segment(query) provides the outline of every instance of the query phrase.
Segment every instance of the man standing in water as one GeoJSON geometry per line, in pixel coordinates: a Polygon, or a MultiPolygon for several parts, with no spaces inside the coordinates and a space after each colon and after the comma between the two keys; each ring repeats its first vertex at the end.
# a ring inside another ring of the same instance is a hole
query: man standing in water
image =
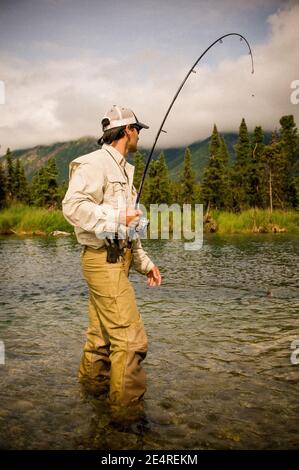
{"type": "Polygon", "coordinates": [[[78,242],[83,245],[81,256],[82,269],[89,288],[89,327],[87,331],[87,339],[80,365],[79,374],[80,381],[88,385],[95,384],[104,388],[109,387],[109,403],[115,407],[137,403],[142,399],[146,389],[145,374],[141,364],[147,353],[147,339],[142,320],[136,305],[134,290],[128,278],[128,272],[131,262],[137,271],[147,276],[147,282],[150,287],[159,286],[161,282],[160,272],[142,248],[140,238],[134,238],[132,244],[128,243],[128,227],[136,226],[140,219],[141,211],[135,209],[136,190],[133,185],[134,166],[125,161],[129,152],[136,152],[140,129],[149,127],[138,121],[134,113],[129,109],[114,105],[106,114],[102,121],[103,135],[98,143],[103,144],[101,149],[73,160],[70,165],[70,180],[68,190],[62,203],[64,216],[74,226],[78,242]]]}

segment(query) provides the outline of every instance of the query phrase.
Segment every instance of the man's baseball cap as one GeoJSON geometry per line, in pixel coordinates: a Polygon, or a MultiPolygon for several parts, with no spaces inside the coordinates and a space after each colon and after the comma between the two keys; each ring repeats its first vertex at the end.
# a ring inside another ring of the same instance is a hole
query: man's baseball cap
{"type": "Polygon", "coordinates": [[[149,129],[149,126],[139,121],[133,111],[128,108],[123,107],[115,105],[113,105],[111,109],[109,109],[104,117],[103,117],[102,121],[103,133],[107,130],[112,129],[123,126],[130,125],[134,124],[140,128],[149,129]],[[109,120],[109,124],[108,124],[106,120],[109,120]]]}

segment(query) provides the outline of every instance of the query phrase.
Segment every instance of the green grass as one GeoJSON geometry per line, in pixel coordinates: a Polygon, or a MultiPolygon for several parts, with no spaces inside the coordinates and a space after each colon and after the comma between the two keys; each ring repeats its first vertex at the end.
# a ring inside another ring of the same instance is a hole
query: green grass
{"type": "Polygon", "coordinates": [[[38,208],[19,204],[0,211],[0,234],[10,234],[15,233],[19,235],[30,234],[48,234],[55,230],[59,230],[69,232],[73,232],[73,228],[64,218],[61,210],[52,210],[50,211],[44,208],[38,208]]]}
{"type": "Polygon", "coordinates": [[[275,210],[271,214],[269,210],[255,209],[250,209],[238,214],[228,212],[212,211],[212,217],[216,220],[218,227],[218,233],[228,234],[239,233],[253,233],[255,230],[260,229],[265,232],[270,232],[273,225],[277,226],[281,229],[285,229],[289,233],[299,233],[299,211],[291,210],[287,211],[275,210]]]}
{"type": "MultiPolygon", "coordinates": [[[[299,233],[299,211],[292,210],[288,211],[274,210],[272,214],[267,210],[255,209],[250,209],[238,214],[221,211],[212,211],[211,214],[217,225],[217,233],[222,234],[252,233],[256,230],[261,228],[263,232],[271,232],[273,225],[285,230],[287,232],[293,234],[299,233]]],[[[0,234],[11,234],[15,233],[21,235],[43,234],[47,235],[55,230],[59,230],[73,233],[74,229],[64,218],[61,210],[50,210],[18,204],[0,211],[0,234]]],[[[171,231],[173,223],[171,216],[170,225],[170,231],[171,231]]]]}

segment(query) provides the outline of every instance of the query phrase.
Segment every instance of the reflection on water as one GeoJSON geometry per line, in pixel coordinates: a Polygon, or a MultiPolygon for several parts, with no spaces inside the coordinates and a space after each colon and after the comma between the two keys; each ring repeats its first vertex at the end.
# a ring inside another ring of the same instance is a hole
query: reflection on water
{"type": "Polygon", "coordinates": [[[105,397],[93,397],[81,390],[76,377],[87,325],[87,288],[80,272],[79,257],[80,248],[73,239],[27,238],[0,238],[1,271],[0,324],[0,340],[4,341],[6,350],[6,365],[0,365],[1,390],[0,429],[0,449],[225,449],[298,448],[298,382],[299,366],[290,365],[291,342],[299,337],[299,238],[284,235],[254,236],[207,237],[202,250],[195,252],[183,251],[183,243],[175,241],[151,241],[144,244],[161,269],[164,282],[160,289],[148,289],[142,276],[132,272],[131,279],[135,286],[138,302],[148,333],[150,348],[144,364],[149,379],[145,405],[146,419],[121,429],[112,424],[105,397]]]}

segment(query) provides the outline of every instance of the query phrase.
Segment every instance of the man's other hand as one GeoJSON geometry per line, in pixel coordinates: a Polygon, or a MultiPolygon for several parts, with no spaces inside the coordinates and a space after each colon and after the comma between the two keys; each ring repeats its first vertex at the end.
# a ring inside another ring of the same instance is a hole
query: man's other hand
{"type": "Polygon", "coordinates": [[[153,287],[160,286],[162,281],[161,275],[159,270],[157,266],[154,266],[151,271],[147,274],[147,284],[149,287],[153,287]]]}

